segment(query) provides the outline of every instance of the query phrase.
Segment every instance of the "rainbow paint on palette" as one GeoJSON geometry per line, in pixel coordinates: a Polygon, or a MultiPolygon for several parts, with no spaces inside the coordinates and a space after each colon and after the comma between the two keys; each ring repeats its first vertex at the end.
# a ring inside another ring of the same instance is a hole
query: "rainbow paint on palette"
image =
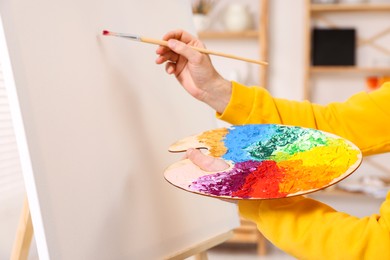
{"type": "Polygon", "coordinates": [[[235,126],[207,131],[200,134],[195,137],[199,143],[199,147],[207,147],[211,156],[222,158],[233,166],[226,171],[203,175],[192,180],[188,186],[188,190],[194,192],[212,196],[225,197],[240,199],[258,199],[281,198],[317,190],[331,185],[345,177],[345,172],[354,171],[361,163],[361,153],[359,149],[347,140],[318,130],[298,127],[269,124],[235,126]]]}

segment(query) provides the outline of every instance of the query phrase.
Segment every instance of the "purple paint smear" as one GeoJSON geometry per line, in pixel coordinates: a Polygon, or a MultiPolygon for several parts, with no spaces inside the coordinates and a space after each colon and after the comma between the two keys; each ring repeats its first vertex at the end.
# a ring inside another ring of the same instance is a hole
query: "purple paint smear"
{"type": "Polygon", "coordinates": [[[217,173],[203,176],[199,178],[190,185],[189,184],[189,189],[193,191],[200,192],[217,196],[232,196],[232,193],[241,189],[245,182],[247,176],[257,169],[261,162],[257,161],[244,161],[246,162],[241,162],[234,165],[234,168],[229,171],[225,172],[217,173]]]}

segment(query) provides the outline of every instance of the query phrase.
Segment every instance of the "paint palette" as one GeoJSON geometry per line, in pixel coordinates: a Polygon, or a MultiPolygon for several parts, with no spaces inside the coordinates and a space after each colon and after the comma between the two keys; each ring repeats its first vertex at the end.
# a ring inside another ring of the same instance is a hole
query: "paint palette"
{"type": "Polygon", "coordinates": [[[166,180],[175,186],[194,193],[221,198],[236,199],[271,199],[288,197],[310,193],[333,185],[353,173],[361,165],[362,156],[360,150],[353,144],[347,140],[332,134],[313,129],[291,126],[271,124],[253,124],[214,129],[181,140],[170,146],[169,151],[174,152],[185,151],[190,148],[206,148],[208,155],[223,159],[231,166],[227,169],[219,172],[207,172],[202,170],[187,159],[175,163],[166,169],[164,176],[166,180]]]}

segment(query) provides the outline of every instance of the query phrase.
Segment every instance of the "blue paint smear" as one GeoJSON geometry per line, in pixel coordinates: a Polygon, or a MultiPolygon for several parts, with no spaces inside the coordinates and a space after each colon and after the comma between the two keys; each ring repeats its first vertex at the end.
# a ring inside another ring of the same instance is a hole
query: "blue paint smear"
{"type": "Polygon", "coordinates": [[[290,126],[286,126],[271,124],[252,124],[254,125],[231,126],[223,141],[227,151],[222,157],[224,159],[236,163],[248,161],[262,161],[272,159],[274,152],[282,152],[287,155],[291,155],[300,152],[312,149],[314,147],[327,144],[327,136],[317,130],[290,126]]]}
{"type": "Polygon", "coordinates": [[[248,149],[253,143],[264,142],[272,138],[279,126],[270,124],[250,124],[246,125],[230,127],[228,133],[223,140],[224,144],[227,149],[227,153],[222,156],[223,159],[228,160],[235,162],[242,162],[246,161],[253,160],[253,158],[250,154],[248,149]]]}

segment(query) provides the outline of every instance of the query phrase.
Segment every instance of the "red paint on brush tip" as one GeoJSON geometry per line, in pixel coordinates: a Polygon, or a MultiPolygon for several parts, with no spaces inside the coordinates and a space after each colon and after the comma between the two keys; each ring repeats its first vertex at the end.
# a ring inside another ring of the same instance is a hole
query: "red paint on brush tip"
{"type": "Polygon", "coordinates": [[[102,34],[105,35],[109,35],[110,33],[111,32],[107,30],[103,30],[102,34]]]}

